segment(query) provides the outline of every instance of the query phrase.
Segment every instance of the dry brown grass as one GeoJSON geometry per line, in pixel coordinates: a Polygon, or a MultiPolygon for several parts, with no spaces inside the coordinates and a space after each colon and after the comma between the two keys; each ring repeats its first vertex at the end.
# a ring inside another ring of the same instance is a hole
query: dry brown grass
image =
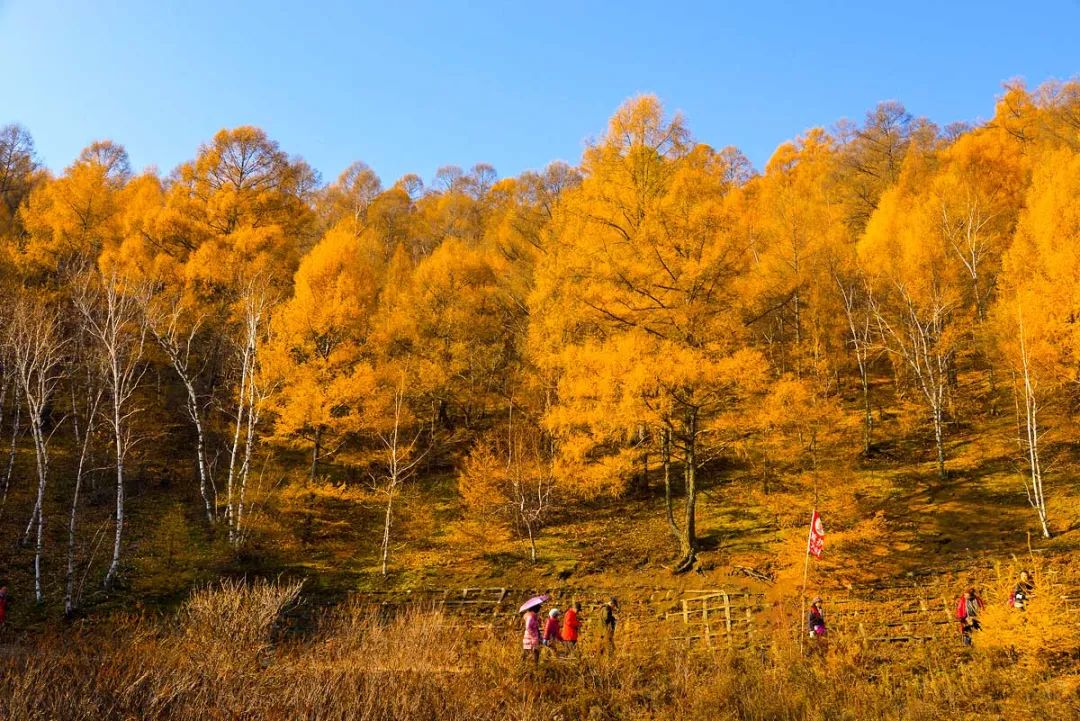
{"type": "Polygon", "coordinates": [[[285,634],[279,624],[281,612],[297,600],[298,586],[261,583],[222,585],[196,593],[175,619],[115,618],[106,626],[85,626],[39,639],[3,659],[0,683],[0,717],[14,720],[135,719],[398,720],[571,719],[957,719],[1036,718],[1051,721],[1078,718],[1075,666],[1037,667],[995,650],[925,645],[900,649],[866,648],[836,643],[805,656],[787,639],[769,648],[724,652],[689,648],[660,638],[624,643],[614,661],[597,656],[586,642],[581,660],[558,660],[546,655],[538,669],[526,668],[519,657],[518,633],[470,626],[470,621],[419,608],[387,616],[359,606],[344,606],[326,614],[315,630],[305,635],[285,634]]]}

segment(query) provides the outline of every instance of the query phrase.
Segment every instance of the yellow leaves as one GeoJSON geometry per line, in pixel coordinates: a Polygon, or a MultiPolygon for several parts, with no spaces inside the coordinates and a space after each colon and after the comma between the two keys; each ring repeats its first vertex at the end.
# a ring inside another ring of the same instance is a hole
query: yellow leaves
{"type": "Polygon", "coordinates": [[[47,181],[37,187],[21,210],[21,216],[29,237],[16,259],[21,269],[28,274],[54,273],[63,268],[84,268],[95,261],[103,249],[111,248],[120,243],[124,233],[122,214],[125,203],[125,186],[130,172],[123,149],[111,143],[99,142],[86,149],[78,161],[68,168],[60,178],[47,181]]]}
{"type": "Polygon", "coordinates": [[[409,356],[427,393],[439,398],[484,402],[485,396],[500,384],[514,352],[514,310],[503,285],[507,269],[502,261],[456,240],[447,240],[417,266],[409,283],[381,323],[378,332],[381,346],[392,357],[409,356]]]}
{"type": "Polygon", "coordinates": [[[1080,188],[1080,156],[1072,152],[1062,150],[1046,156],[1036,169],[1026,199],[1026,207],[1019,222],[1016,239],[1005,261],[1005,268],[1015,284],[1028,279],[1062,282],[1075,277],[1080,252],[1075,241],[1080,237],[1080,203],[1077,199],[1080,188]]]}
{"type": "Polygon", "coordinates": [[[1020,364],[1020,324],[1036,378],[1055,384],[1076,379],[1076,369],[1080,354],[1080,334],[1074,322],[1080,307],[1080,156],[1063,150],[1046,154],[1035,170],[1013,243],[1005,256],[1001,299],[993,314],[997,330],[998,345],[1008,363],[1015,368],[1020,364]]]}
{"type": "Polygon", "coordinates": [[[901,178],[897,184],[884,193],[858,245],[859,258],[881,296],[896,292],[919,313],[932,314],[961,308],[969,283],[969,273],[943,230],[941,200],[932,193],[927,192],[927,185],[933,182],[927,159],[913,149],[908,155],[901,178]]]}
{"type": "Polygon", "coordinates": [[[689,134],[681,114],[677,114],[669,119],[665,117],[663,106],[655,95],[644,94],[634,97],[624,102],[609,121],[607,133],[596,147],[606,150],[616,150],[624,154],[637,151],[667,159],[680,156],[688,147],[689,134]]]}
{"type": "Polygon", "coordinates": [[[816,399],[806,383],[791,376],[787,376],[775,382],[770,388],[763,402],[759,405],[758,418],[763,427],[767,429],[781,429],[787,426],[802,425],[816,426],[820,419],[816,399]]]}
{"type": "Polygon", "coordinates": [[[334,227],[304,258],[294,278],[294,297],[285,311],[285,320],[292,333],[306,332],[318,335],[332,334],[337,329],[349,327],[351,333],[362,333],[364,327],[368,325],[378,297],[383,265],[381,249],[370,234],[359,235],[346,228],[334,227]]]}
{"type": "Polygon", "coordinates": [[[499,479],[506,469],[505,459],[498,457],[494,443],[476,443],[464,463],[458,482],[459,493],[466,506],[481,515],[495,512],[504,506],[505,499],[501,497],[499,479]]]}
{"type": "Polygon", "coordinates": [[[379,296],[382,264],[377,241],[369,234],[358,235],[341,226],[331,230],[305,258],[296,274],[293,296],[275,317],[272,343],[267,355],[267,372],[279,379],[281,390],[277,398],[277,427],[279,434],[289,435],[303,432],[328,431],[338,434],[355,430],[358,425],[357,416],[374,385],[364,363],[364,352],[379,296]]]}
{"type": "Polygon", "coordinates": [[[820,129],[813,129],[793,143],[782,144],[769,162],[766,173],[748,183],[742,225],[754,252],[751,272],[740,282],[753,313],[755,331],[771,345],[781,348],[781,371],[791,368],[803,370],[823,354],[814,354],[818,346],[830,344],[841,332],[842,319],[833,274],[848,261],[852,246],[837,183],[839,159],[834,140],[820,129]]]}
{"type": "Polygon", "coordinates": [[[355,223],[359,223],[366,218],[367,210],[382,191],[381,181],[371,168],[362,162],[356,162],[351,165],[338,177],[337,181],[325,189],[322,194],[322,201],[319,205],[326,225],[331,227],[344,220],[350,220],[355,223]]]}
{"type": "Polygon", "coordinates": [[[727,196],[735,189],[737,159],[704,146],[693,147],[680,118],[666,119],[654,97],[632,99],[615,114],[605,138],[585,151],[583,183],[566,193],[553,219],[550,251],[538,259],[535,288],[530,300],[530,346],[540,367],[555,381],[558,402],[547,410],[545,424],[559,440],[558,467],[588,489],[619,489],[640,450],[633,447],[643,433],[655,447],[661,428],[678,427],[696,439],[701,430],[738,405],[740,379],[762,378],[765,363],[756,351],[741,352],[744,332],[736,281],[749,263],[727,196]]]}
{"type": "Polygon", "coordinates": [[[800,471],[815,466],[819,446],[836,439],[842,431],[844,414],[836,400],[820,396],[811,384],[811,380],[785,375],[766,386],[765,378],[752,385],[747,384],[749,389],[765,389],[746,418],[740,419],[743,435],[752,430],[754,435],[746,445],[760,454],[767,474],[770,467],[790,466],[800,471]]]}
{"type": "Polygon", "coordinates": [[[983,631],[974,638],[976,647],[1010,652],[1024,666],[1045,670],[1051,667],[1061,658],[1080,649],[1080,630],[1064,616],[1065,610],[1060,595],[1061,587],[1051,585],[1053,576],[1047,573],[1050,568],[1034,559],[1034,588],[1023,612],[1008,605],[1008,600],[1018,580],[1020,569],[1013,565],[997,569],[997,577],[990,588],[986,590],[986,605],[980,615],[983,631]]]}

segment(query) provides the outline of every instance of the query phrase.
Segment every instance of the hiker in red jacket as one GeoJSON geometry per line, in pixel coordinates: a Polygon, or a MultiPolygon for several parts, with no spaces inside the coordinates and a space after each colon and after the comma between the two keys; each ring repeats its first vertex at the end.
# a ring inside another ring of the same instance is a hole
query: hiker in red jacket
{"type": "Polygon", "coordinates": [[[560,613],[557,608],[553,608],[550,612],[544,628],[543,637],[543,643],[557,655],[559,650],[559,645],[562,640],[560,630],[560,613]]]}
{"type": "Polygon", "coordinates": [[[581,623],[579,616],[581,610],[581,606],[580,602],[575,602],[567,611],[564,617],[562,629],[562,639],[569,652],[573,653],[577,644],[581,623]]]}
{"type": "Polygon", "coordinates": [[[956,611],[956,617],[961,626],[961,634],[964,645],[972,645],[972,631],[982,630],[978,617],[984,605],[976,593],[975,588],[971,587],[959,599],[956,611]]]}

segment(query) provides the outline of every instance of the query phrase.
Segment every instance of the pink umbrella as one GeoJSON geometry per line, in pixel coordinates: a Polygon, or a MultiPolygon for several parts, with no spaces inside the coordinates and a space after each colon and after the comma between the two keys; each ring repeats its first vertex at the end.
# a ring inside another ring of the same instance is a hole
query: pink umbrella
{"type": "Polygon", "coordinates": [[[519,609],[519,613],[523,613],[531,609],[539,606],[543,603],[550,599],[550,595],[540,595],[532,598],[525,602],[519,609]]]}

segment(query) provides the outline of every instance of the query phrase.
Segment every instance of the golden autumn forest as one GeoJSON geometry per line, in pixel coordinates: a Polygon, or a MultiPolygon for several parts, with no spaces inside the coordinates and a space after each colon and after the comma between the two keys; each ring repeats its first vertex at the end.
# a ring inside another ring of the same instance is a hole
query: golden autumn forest
{"type": "Polygon", "coordinates": [[[564,718],[697,718],[708,707],[728,718],[995,718],[1023,708],[1029,718],[1068,718],[1079,709],[1080,509],[1080,81],[1004,86],[990,121],[941,127],[893,102],[782,144],[760,172],[736,148],[708,145],[650,94],[627,99],[579,159],[504,179],[486,163],[386,182],[360,161],[329,182],[255,126],[220,130],[172,172],[133,172],[120,139],[95,141],[59,173],[41,166],[27,127],[0,128],[0,578],[12,599],[3,631],[3,718],[536,718],[566,670],[544,659],[536,687],[521,688],[519,621],[501,636],[438,645],[447,611],[416,608],[393,618],[364,615],[371,599],[465,597],[495,588],[595,601],[618,595],[630,636],[657,614],[685,625],[683,643],[671,640],[681,671],[651,656],[590,668],[576,706],[560,706],[564,718]],[[804,597],[885,606],[881,622],[851,615],[848,647],[836,604],[837,638],[818,659],[787,647],[769,661],[727,650],[725,682],[691,702],[716,658],[689,621],[692,588],[745,594],[746,648],[772,635],[800,638],[804,597]],[[982,641],[984,657],[945,662],[933,648],[965,655],[950,620],[956,597],[970,584],[1001,606],[1019,568],[1033,569],[1049,615],[982,641]],[[405,675],[338,671],[353,707],[315,693],[313,678],[354,653],[405,675]],[[490,650],[491,707],[447,668],[490,650]],[[804,567],[807,528],[815,508],[827,524],[826,553],[804,567]],[[785,670],[818,679],[760,707],[785,670]],[[214,680],[172,654],[174,646],[222,664],[214,680]],[[170,670],[143,674],[118,645],[120,638],[170,670]],[[908,602],[928,613],[927,626],[888,625],[908,602]],[[889,677],[877,652],[920,670],[889,677]],[[78,645],[114,662],[84,671],[78,645]],[[321,652],[279,637],[321,638],[321,652]],[[276,682],[274,654],[292,664],[276,682]],[[1003,690],[988,687],[1000,675],[1018,680],[1003,690]],[[676,598],[668,617],[656,597],[676,598]]]}

